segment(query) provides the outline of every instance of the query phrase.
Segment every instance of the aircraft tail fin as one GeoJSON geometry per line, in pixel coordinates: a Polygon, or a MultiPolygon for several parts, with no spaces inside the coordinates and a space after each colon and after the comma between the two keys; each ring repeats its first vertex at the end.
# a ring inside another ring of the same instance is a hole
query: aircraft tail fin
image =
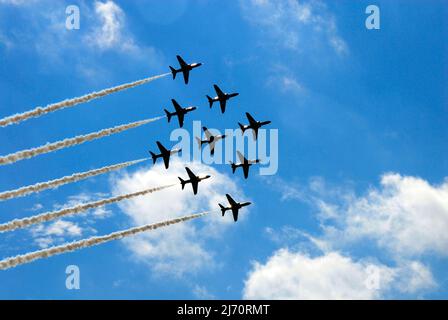
{"type": "Polygon", "coordinates": [[[237,167],[235,164],[236,163],[230,162],[230,163],[232,170],[233,175],[234,174],[237,167]]]}
{"type": "Polygon", "coordinates": [[[199,148],[203,147],[202,146],[202,142],[203,143],[201,139],[199,137],[195,137],[197,141],[199,148]]]}
{"type": "Polygon", "coordinates": [[[151,156],[153,161],[153,164],[155,164],[157,159],[157,155],[150,151],[151,156]]]}
{"type": "Polygon", "coordinates": [[[173,76],[173,79],[177,78],[176,77],[177,71],[171,66],[169,66],[170,69],[173,76]]]}
{"type": "Polygon", "coordinates": [[[238,122],[238,124],[243,134],[245,131],[244,125],[242,125],[242,124],[238,122]]]}
{"type": "Polygon", "coordinates": [[[180,181],[182,187],[182,191],[184,189],[186,182],[186,181],[179,177],[178,178],[180,181]]]}
{"type": "Polygon", "coordinates": [[[170,122],[172,115],[168,110],[164,109],[164,111],[166,114],[168,121],[169,122],[170,122]]]}
{"type": "Polygon", "coordinates": [[[220,210],[221,208],[222,216],[224,216],[226,209],[222,204],[219,204],[220,210]]]}
{"type": "Polygon", "coordinates": [[[205,96],[207,97],[209,104],[210,108],[212,108],[213,102],[214,102],[212,98],[208,95],[205,96]]]}

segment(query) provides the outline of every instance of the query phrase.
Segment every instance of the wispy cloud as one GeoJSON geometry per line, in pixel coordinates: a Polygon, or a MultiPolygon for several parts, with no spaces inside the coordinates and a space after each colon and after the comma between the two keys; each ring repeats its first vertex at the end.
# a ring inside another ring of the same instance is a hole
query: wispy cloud
{"type": "Polygon", "coordinates": [[[34,242],[41,248],[46,248],[52,245],[56,242],[62,242],[74,237],[78,237],[83,234],[83,230],[77,223],[69,221],[63,220],[59,220],[46,225],[41,224],[31,229],[31,233],[34,238],[34,242]]]}
{"type": "Polygon", "coordinates": [[[95,1],[94,6],[94,10],[97,22],[90,33],[85,38],[88,44],[101,50],[117,49],[121,51],[133,54],[139,54],[140,50],[142,50],[136,43],[131,33],[127,30],[125,13],[123,11],[115,2],[110,0],[105,2],[95,1]]]}
{"type": "Polygon", "coordinates": [[[348,53],[348,47],[344,40],[339,36],[334,16],[328,10],[324,4],[318,1],[276,0],[251,0],[247,1],[241,0],[240,3],[243,15],[250,23],[257,27],[261,36],[268,38],[270,42],[282,48],[302,52],[306,49],[312,51],[320,47],[323,42],[331,48],[339,55],[343,55],[348,53]]]}
{"type": "Polygon", "coordinates": [[[28,51],[37,54],[38,61],[47,69],[58,68],[62,65],[69,64],[76,69],[77,75],[86,78],[105,79],[110,78],[111,70],[106,69],[101,60],[101,55],[106,53],[117,55],[117,58],[126,58],[128,62],[137,61],[149,68],[156,68],[163,58],[161,53],[155,48],[139,42],[128,28],[126,14],[120,6],[112,0],[91,2],[83,1],[78,3],[81,16],[80,30],[67,30],[65,24],[65,7],[74,4],[68,1],[57,1],[41,0],[32,2],[16,2],[18,10],[26,11],[27,22],[19,23],[10,29],[0,31],[0,40],[7,48],[28,51]]]}

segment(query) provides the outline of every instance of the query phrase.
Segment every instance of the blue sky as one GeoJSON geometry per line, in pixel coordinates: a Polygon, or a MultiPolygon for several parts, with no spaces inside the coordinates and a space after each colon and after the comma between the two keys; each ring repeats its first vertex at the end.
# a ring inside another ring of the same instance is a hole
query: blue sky
{"type": "MultiPolygon", "coordinates": [[[[276,176],[259,176],[255,169],[247,181],[231,173],[229,165],[195,165],[196,170],[212,172],[216,179],[201,187],[197,198],[176,188],[33,228],[0,235],[0,249],[2,258],[73,240],[209,209],[229,191],[253,202],[238,223],[215,216],[162,231],[54,257],[0,272],[0,298],[124,299],[229,298],[359,298],[363,299],[414,298],[447,298],[448,157],[447,42],[447,5],[442,1],[280,1],[276,0],[228,1],[138,1],[0,1],[0,118],[111,86],[166,72],[179,53],[188,61],[202,61],[204,65],[192,73],[190,85],[167,77],[146,85],[1,129],[1,155],[124,123],[161,115],[173,97],[183,104],[199,105],[199,109],[187,117],[185,128],[191,131],[193,119],[214,129],[234,128],[248,110],[257,118],[272,120],[271,129],[278,129],[279,167],[276,176]],[[229,103],[227,114],[208,108],[205,94],[213,94],[213,83],[241,94],[229,103]],[[65,30],[65,7],[71,3],[80,7],[81,29],[65,30]],[[65,267],[74,264],[81,270],[81,290],[65,289],[65,267]],[[380,8],[381,30],[367,30],[365,8],[372,3],[380,8]]],[[[164,119],[130,131],[0,168],[0,190],[7,190],[114,163],[146,157],[157,139],[170,146],[169,135],[176,126],[164,119]]],[[[178,161],[168,170],[146,163],[106,176],[102,176],[18,199],[0,202],[1,222],[52,210],[68,203],[75,204],[176,180],[184,165],[178,161]]]]}

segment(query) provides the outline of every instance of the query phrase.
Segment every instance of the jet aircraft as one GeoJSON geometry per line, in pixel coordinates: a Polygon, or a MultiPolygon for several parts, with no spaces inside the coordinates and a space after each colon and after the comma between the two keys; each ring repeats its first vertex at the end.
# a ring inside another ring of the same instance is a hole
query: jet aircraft
{"type": "Polygon", "coordinates": [[[197,137],[196,138],[197,141],[200,148],[201,148],[203,144],[209,144],[210,152],[211,155],[214,155],[214,151],[216,142],[226,137],[226,135],[217,135],[215,136],[211,134],[209,130],[205,127],[203,127],[203,130],[205,134],[206,138],[206,140],[201,140],[201,138],[197,137]]]}
{"type": "Polygon", "coordinates": [[[210,175],[200,176],[195,175],[187,166],[186,168],[185,168],[189,177],[189,179],[188,180],[184,180],[180,177],[178,177],[181,183],[182,189],[183,190],[186,184],[191,183],[194,195],[196,195],[198,190],[198,185],[200,181],[207,179],[211,177],[210,175]]]}
{"type": "Polygon", "coordinates": [[[226,194],[227,199],[230,205],[229,207],[225,207],[221,204],[219,204],[222,214],[222,216],[224,216],[226,211],[231,209],[233,216],[235,223],[238,219],[239,209],[240,209],[251,204],[251,202],[247,202],[241,203],[237,202],[228,194],[226,194]]]}
{"type": "Polygon", "coordinates": [[[188,84],[189,80],[189,74],[191,70],[198,67],[202,65],[202,63],[194,63],[188,64],[183,60],[181,56],[177,55],[176,57],[179,63],[180,67],[179,69],[176,69],[171,66],[169,66],[170,69],[174,80],[176,77],[177,73],[182,72],[184,79],[185,84],[188,84]]]}
{"type": "Polygon", "coordinates": [[[243,125],[240,123],[238,123],[240,128],[244,135],[244,132],[248,129],[252,129],[253,135],[254,140],[257,140],[258,134],[258,130],[263,126],[271,123],[271,121],[257,121],[247,112],[246,111],[246,116],[249,122],[249,125],[243,125]]]}
{"type": "Polygon", "coordinates": [[[197,109],[198,108],[194,106],[182,108],[179,104],[175,99],[171,99],[173,105],[175,109],[175,112],[170,113],[167,109],[163,109],[166,114],[169,123],[170,121],[173,116],[177,116],[178,117],[179,127],[183,127],[185,115],[190,112],[197,109]]]}
{"type": "Polygon", "coordinates": [[[228,100],[239,95],[239,93],[225,93],[215,84],[214,86],[217,96],[213,98],[207,95],[206,96],[208,100],[211,109],[212,107],[214,102],[219,101],[222,114],[223,113],[225,113],[226,108],[226,104],[228,100]]]}
{"type": "Polygon", "coordinates": [[[153,164],[155,164],[157,159],[159,158],[163,158],[164,164],[166,169],[170,168],[169,167],[169,163],[170,157],[172,154],[178,153],[182,150],[180,148],[176,149],[169,150],[164,147],[158,140],[156,143],[160,151],[160,154],[156,154],[150,151],[149,151],[151,155],[153,162],[153,164]]]}

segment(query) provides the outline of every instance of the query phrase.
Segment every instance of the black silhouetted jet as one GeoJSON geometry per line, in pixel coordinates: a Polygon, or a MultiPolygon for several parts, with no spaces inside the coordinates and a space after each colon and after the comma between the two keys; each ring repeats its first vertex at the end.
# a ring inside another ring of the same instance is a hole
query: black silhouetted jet
{"type": "Polygon", "coordinates": [[[180,148],[176,149],[169,150],[164,147],[158,140],[156,143],[160,151],[160,154],[156,154],[150,151],[149,151],[151,155],[153,162],[153,164],[155,164],[157,159],[162,157],[165,165],[165,168],[168,169],[169,167],[169,162],[171,154],[179,153],[181,150],[180,148]]]}
{"type": "Polygon", "coordinates": [[[172,99],[171,100],[173,105],[175,109],[175,112],[171,113],[166,109],[164,109],[165,112],[168,120],[168,124],[170,121],[172,116],[177,116],[180,127],[183,127],[184,119],[185,115],[190,112],[197,109],[197,108],[193,106],[189,107],[183,108],[178,104],[176,100],[172,99]]]}
{"type": "Polygon", "coordinates": [[[184,77],[185,84],[188,84],[189,78],[189,74],[191,70],[198,67],[202,65],[202,63],[196,63],[188,64],[183,60],[181,56],[177,55],[177,59],[180,65],[180,69],[176,69],[171,66],[169,66],[173,76],[173,79],[175,79],[178,72],[182,72],[184,77]]]}
{"type": "Polygon", "coordinates": [[[259,159],[251,160],[246,159],[238,150],[237,152],[240,162],[240,163],[235,164],[237,163],[230,162],[232,168],[232,172],[235,173],[235,171],[238,167],[242,167],[243,168],[244,178],[247,179],[248,177],[249,171],[249,167],[253,165],[254,164],[258,163],[261,161],[259,159]]]}
{"type": "Polygon", "coordinates": [[[215,101],[219,101],[222,113],[224,113],[226,109],[226,104],[228,100],[234,97],[239,95],[239,93],[225,93],[215,84],[214,86],[217,96],[213,98],[207,95],[206,96],[208,100],[211,109],[212,107],[212,106],[215,101]]]}
{"type": "Polygon", "coordinates": [[[254,139],[256,140],[258,136],[258,130],[263,126],[271,123],[271,121],[257,121],[247,112],[246,111],[246,116],[249,122],[249,125],[243,125],[240,123],[238,123],[240,128],[244,135],[245,130],[250,129],[252,129],[254,139]]]}
{"type": "Polygon", "coordinates": [[[223,205],[219,204],[220,209],[221,207],[222,216],[224,216],[226,211],[231,209],[233,216],[235,223],[238,219],[238,217],[239,209],[240,209],[245,206],[247,206],[251,204],[251,202],[247,202],[241,203],[236,202],[229,194],[226,194],[227,199],[230,205],[230,207],[224,207],[223,205]]]}
{"type": "Polygon", "coordinates": [[[209,144],[210,152],[211,155],[214,155],[214,151],[216,142],[226,137],[226,135],[215,135],[217,136],[212,135],[206,127],[203,127],[203,130],[206,136],[206,140],[202,140],[198,137],[196,137],[197,143],[198,141],[199,148],[201,148],[203,144],[209,144]]]}
{"type": "Polygon", "coordinates": [[[183,180],[182,178],[178,177],[181,183],[182,189],[182,191],[187,183],[191,183],[193,190],[194,195],[198,194],[197,193],[198,187],[199,182],[203,180],[207,179],[211,177],[210,175],[201,176],[197,176],[187,167],[185,168],[189,177],[189,180],[183,180]]]}

